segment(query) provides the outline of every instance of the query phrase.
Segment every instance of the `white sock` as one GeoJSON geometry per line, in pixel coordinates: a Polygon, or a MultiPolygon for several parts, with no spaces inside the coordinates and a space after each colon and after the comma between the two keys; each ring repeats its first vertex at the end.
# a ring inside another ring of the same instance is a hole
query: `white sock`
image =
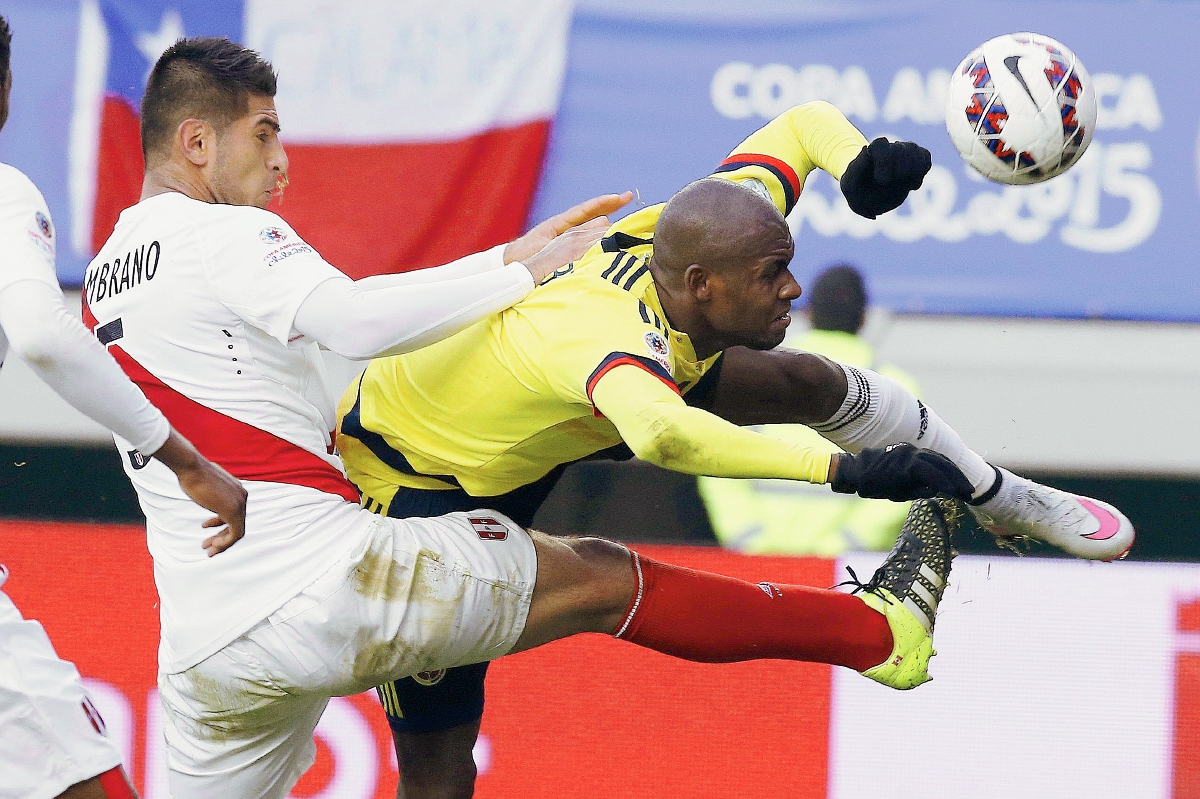
{"type": "Polygon", "coordinates": [[[963,473],[974,487],[974,496],[979,497],[992,488],[997,479],[997,471],[973,451],[968,448],[957,433],[899,383],[870,370],[839,364],[846,374],[848,389],[843,404],[828,421],[810,426],[824,437],[851,453],[895,443],[908,443],[935,451],[949,458],[963,473]]]}

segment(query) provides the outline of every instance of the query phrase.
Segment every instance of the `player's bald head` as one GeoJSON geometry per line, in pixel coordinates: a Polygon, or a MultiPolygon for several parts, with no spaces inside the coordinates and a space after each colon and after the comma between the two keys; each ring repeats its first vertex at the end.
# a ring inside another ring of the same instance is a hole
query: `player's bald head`
{"type": "Polygon", "coordinates": [[[676,281],[689,266],[695,264],[718,271],[734,268],[756,258],[782,238],[791,239],[785,218],[773,204],[752,190],[734,182],[718,178],[705,178],[687,185],[667,203],[656,225],[654,238],[655,246],[653,259],[661,280],[676,281]]]}

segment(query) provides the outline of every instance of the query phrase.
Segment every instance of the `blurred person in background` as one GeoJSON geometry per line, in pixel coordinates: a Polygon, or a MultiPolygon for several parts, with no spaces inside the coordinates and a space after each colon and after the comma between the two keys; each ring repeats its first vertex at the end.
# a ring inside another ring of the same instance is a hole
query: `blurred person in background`
{"type": "MultiPolygon", "coordinates": [[[[200,455],[192,445],[174,429],[65,306],[55,271],[55,229],[43,196],[29,178],[12,166],[0,164],[0,367],[10,349],[73,407],[132,443],[141,457],[157,459],[171,471],[189,500],[217,515],[189,531],[193,546],[213,556],[243,537],[247,494],[238,480],[200,455]],[[201,542],[204,528],[222,527],[201,542]]],[[[121,753],[106,736],[104,723],[83,687],[76,666],[59,658],[40,623],[24,618],[10,598],[0,590],[0,797],[91,799],[117,799],[136,795],[123,769],[121,753]]],[[[12,81],[10,66],[11,33],[6,20],[0,16],[0,128],[7,122],[12,81]]],[[[8,570],[0,563],[0,587],[8,579],[8,570]]]]}
{"type": "MultiPolygon", "coordinates": [[[[848,550],[887,550],[894,544],[910,505],[831,492],[828,487],[788,480],[734,479],[699,476],[698,487],[715,534],[724,547],[750,553],[808,555],[832,558],[848,550]]],[[[877,364],[873,347],[859,335],[865,321],[868,297],[862,276],[854,266],[840,263],[825,270],[814,279],[806,309],[812,329],[788,334],[781,347],[822,355],[832,360],[885,375],[919,396],[916,382],[910,375],[889,364],[877,364]]],[[[804,425],[762,425],[756,431],[778,440],[835,454],[841,449],[804,425]]]]}

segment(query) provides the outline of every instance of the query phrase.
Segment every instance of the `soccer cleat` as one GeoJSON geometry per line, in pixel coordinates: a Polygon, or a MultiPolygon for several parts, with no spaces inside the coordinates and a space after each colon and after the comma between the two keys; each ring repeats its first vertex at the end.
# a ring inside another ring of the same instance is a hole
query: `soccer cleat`
{"type": "Polygon", "coordinates": [[[866,585],[853,581],[864,602],[885,616],[893,636],[893,651],[884,662],[863,672],[864,676],[898,690],[907,690],[930,680],[927,663],[936,652],[932,649],[932,635],[937,607],[946,586],[954,554],[951,544],[951,534],[957,529],[962,515],[959,504],[953,500],[923,499],[913,503],[897,541],[888,557],[866,585]]]}
{"type": "Polygon", "coordinates": [[[1130,520],[1112,505],[1096,500],[1078,496],[1028,480],[1003,469],[996,469],[1000,476],[1000,485],[995,495],[978,506],[968,506],[979,524],[997,538],[998,544],[1011,548],[1022,539],[1033,539],[1053,545],[1074,556],[1093,560],[1110,561],[1123,558],[1134,544],[1135,532],[1130,520]]]}

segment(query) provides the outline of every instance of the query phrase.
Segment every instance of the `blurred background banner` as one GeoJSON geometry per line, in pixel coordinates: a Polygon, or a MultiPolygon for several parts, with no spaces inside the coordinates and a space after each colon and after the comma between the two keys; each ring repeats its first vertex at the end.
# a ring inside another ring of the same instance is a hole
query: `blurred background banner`
{"type": "MultiPolygon", "coordinates": [[[[843,668],[775,661],[717,665],[684,662],[601,635],[580,636],[496,661],[488,673],[488,703],[476,752],[479,799],[681,799],[752,796],[804,799],[1010,799],[1014,797],[1095,797],[1101,799],[1196,799],[1200,792],[1200,565],[1126,564],[1110,567],[1076,561],[959,556],[938,615],[938,655],[930,666],[935,681],[917,691],[897,693],[843,668]]],[[[156,597],[142,528],[0,521],[0,551],[12,573],[4,588],[27,616],[40,619],[62,656],[76,662],[132,777],[146,799],[166,799],[161,710],[155,686],[156,597]]],[[[291,795],[327,799],[392,799],[398,779],[389,730],[374,692],[332,700],[316,731],[318,758],[291,795]]],[[[838,559],[745,556],[710,547],[638,546],[648,556],[755,581],[768,574],[779,580],[824,587],[841,578],[846,565],[869,575],[883,555],[861,552],[838,559]]]]}
{"type": "Polygon", "coordinates": [[[638,188],[645,202],[663,201],[685,183],[708,173],[745,136],[794,104],[811,100],[833,101],[870,139],[880,135],[917,141],[932,151],[935,164],[923,187],[898,210],[872,222],[851,214],[829,175],[813,173],[790,220],[799,240],[793,269],[803,284],[818,268],[836,259],[860,263],[873,289],[873,301],[899,312],[1182,320],[1200,320],[1200,287],[1178,258],[1190,250],[1200,212],[1197,154],[1200,113],[1192,99],[1200,68],[1192,49],[1200,8],[1194,3],[1070,2],[1059,3],[995,2],[982,6],[957,2],[743,3],[735,14],[727,3],[581,1],[575,15],[563,98],[534,215],[543,215],[590,190],[638,188]],[[950,72],[971,49],[995,35],[1029,29],[1058,38],[1076,52],[1091,73],[1101,106],[1096,137],[1081,163],[1062,177],[1034,187],[1007,187],[985,182],[962,163],[944,130],[944,96],[950,72]]]}
{"type": "Polygon", "coordinates": [[[293,181],[278,211],[334,263],[354,276],[432,265],[515,236],[531,218],[542,218],[597,192],[637,188],[644,202],[658,202],[713,167],[746,135],[795,103],[822,98],[836,104],[867,134],[913,139],[934,152],[935,168],[905,207],[874,222],[851,214],[829,176],[814,172],[791,219],[801,247],[793,267],[802,282],[830,260],[854,260],[864,268],[877,304],[902,312],[1200,321],[1200,286],[1180,264],[1200,215],[1200,115],[1190,97],[1200,70],[1191,47],[1200,7],[1190,2],[1148,6],[1131,2],[993,2],[986,14],[964,3],[863,1],[832,4],[752,0],[737,6],[715,0],[581,0],[456,0],[450,3],[299,0],[20,0],[4,4],[15,28],[13,122],[0,141],[0,158],[26,171],[43,190],[70,247],[60,248],[60,278],[76,286],[88,258],[141,188],[136,109],[151,62],[179,35],[228,35],[262,51],[280,70],[279,104],[293,181]],[[958,159],[943,128],[944,94],[950,71],[977,43],[1020,28],[1050,34],[1074,49],[1092,73],[1101,111],[1095,140],[1082,162],[1063,177],[1032,188],[984,183],[958,159]]]}
{"type": "Polygon", "coordinates": [[[561,88],[570,15],[568,0],[456,0],[451,3],[291,0],[19,0],[3,7],[15,31],[13,122],[0,141],[0,159],[25,171],[43,189],[67,247],[60,247],[58,269],[64,285],[78,285],[86,263],[110,233],[121,210],[137,201],[142,179],[137,110],[152,63],[180,36],[223,35],[260,50],[281,73],[277,102],[291,161],[291,188],[276,209],[332,262],[354,277],[434,265],[515,237],[524,226],[561,88]]]}

